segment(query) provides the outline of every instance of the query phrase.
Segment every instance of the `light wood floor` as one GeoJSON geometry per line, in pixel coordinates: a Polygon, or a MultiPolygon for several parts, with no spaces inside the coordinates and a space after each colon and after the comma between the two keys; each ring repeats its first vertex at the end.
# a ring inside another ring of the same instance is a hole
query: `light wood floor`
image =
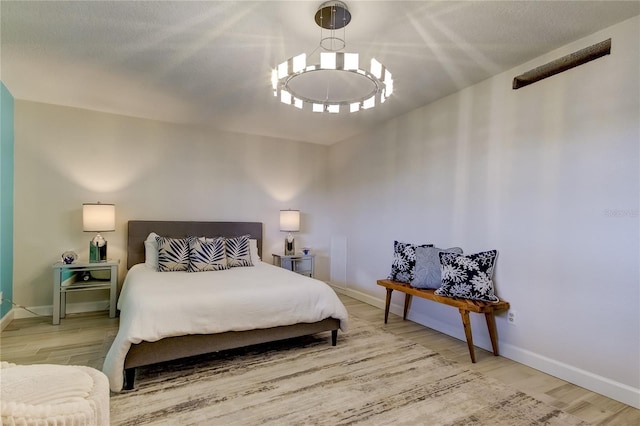
{"type": "MultiPolygon", "coordinates": [[[[495,357],[489,352],[476,347],[477,364],[470,362],[466,343],[397,316],[390,313],[388,324],[383,324],[383,310],[346,296],[339,295],[351,315],[367,321],[372,325],[408,339],[436,351],[447,358],[458,361],[465,366],[505,383],[534,397],[572,414],[590,423],[601,425],[618,425],[623,426],[640,425],[640,410],[636,409],[502,357],[495,357]]],[[[23,364],[47,363],[85,365],[100,369],[108,348],[104,337],[114,334],[118,328],[118,319],[109,319],[107,311],[86,314],[68,315],[59,326],[51,326],[51,317],[44,317],[15,320],[0,334],[0,360],[23,364]]]]}

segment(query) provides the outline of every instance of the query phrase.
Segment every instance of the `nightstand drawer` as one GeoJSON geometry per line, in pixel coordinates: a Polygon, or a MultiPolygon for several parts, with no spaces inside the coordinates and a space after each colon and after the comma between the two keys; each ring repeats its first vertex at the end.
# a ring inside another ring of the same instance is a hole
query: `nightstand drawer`
{"type": "Polygon", "coordinates": [[[315,254],[301,255],[286,255],[272,254],[273,258],[273,264],[275,265],[306,276],[314,277],[315,273],[315,254]]]}

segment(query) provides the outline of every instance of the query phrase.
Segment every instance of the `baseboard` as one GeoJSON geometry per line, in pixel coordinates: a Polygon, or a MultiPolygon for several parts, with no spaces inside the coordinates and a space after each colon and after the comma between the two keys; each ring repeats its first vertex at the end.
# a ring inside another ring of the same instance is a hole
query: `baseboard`
{"type": "Polygon", "coordinates": [[[4,317],[0,320],[0,331],[4,330],[6,326],[8,326],[10,322],[14,319],[14,309],[11,309],[10,311],[6,313],[4,317]]]}
{"type": "MultiPolygon", "coordinates": [[[[109,303],[108,299],[103,301],[72,303],[68,303],[66,306],[66,313],[71,314],[89,312],[107,310],[109,309],[109,303]]],[[[15,308],[11,310],[15,312],[14,319],[30,318],[37,316],[45,316],[52,317],[53,313],[53,305],[44,305],[46,306],[27,307],[33,313],[21,308],[15,308]]]]}
{"type": "Polygon", "coordinates": [[[632,387],[575,367],[530,351],[506,343],[500,345],[500,355],[515,361],[587,389],[636,408],[640,409],[640,390],[632,387]]]}
{"type": "Polygon", "coordinates": [[[326,282],[337,292],[340,293],[381,309],[384,309],[384,301],[378,298],[373,297],[361,292],[350,289],[340,286],[334,284],[330,282],[326,282]]]}
{"type": "MultiPolygon", "coordinates": [[[[501,356],[538,370],[636,408],[640,409],[640,390],[629,386],[544,356],[506,343],[499,343],[499,351],[501,356]]],[[[461,323],[454,325],[440,321],[422,314],[418,311],[410,311],[408,319],[415,322],[460,340],[466,341],[463,328],[461,323]]],[[[340,293],[384,310],[385,300],[373,297],[364,293],[329,284],[340,293]]],[[[478,327],[478,332],[474,333],[474,345],[492,352],[490,340],[487,333],[481,333],[478,327]]],[[[390,312],[399,316],[403,315],[404,306],[392,303],[390,307],[390,312]]]]}

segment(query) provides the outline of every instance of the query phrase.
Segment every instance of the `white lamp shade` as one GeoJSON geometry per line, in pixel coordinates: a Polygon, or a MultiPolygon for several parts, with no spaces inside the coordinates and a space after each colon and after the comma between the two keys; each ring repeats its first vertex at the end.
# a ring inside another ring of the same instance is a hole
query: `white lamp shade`
{"type": "Polygon", "coordinates": [[[298,232],[300,228],[300,210],[280,210],[280,231],[291,232],[298,232]]]}
{"type": "Polygon", "coordinates": [[[85,203],[83,206],[83,231],[88,232],[104,232],[115,231],[115,204],[106,204],[98,203],[94,204],[90,203],[85,203]]]}

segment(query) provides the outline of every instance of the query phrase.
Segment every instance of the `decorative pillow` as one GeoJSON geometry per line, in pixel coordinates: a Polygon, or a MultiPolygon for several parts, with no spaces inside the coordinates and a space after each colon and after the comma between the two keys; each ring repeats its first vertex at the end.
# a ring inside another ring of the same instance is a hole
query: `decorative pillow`
{"type": "Polygon", "coordinates": [[[442,276],[442,286],[434,293],[443,296],[456,297],[491,302],[498,302],[499,298],[495,296],[493,286],[492,277],[497,254],[497,250],[492,250],[469,255],[464,255],[443,252],[439,253],[442,276]]]}
{"type": "Polygon", "coordinates": [[[180,239],[165,237],[155,237],[158,244],[158,271],[162,272],[175,271],[187,271],[189,264],[189,238],[180,239]]]}
{"type": "Polygon", "coordinates": [[[405,283],[409,283],[414,279],[415,269],[415,260],[416,262],[415,251],[415,247],[433,247],[432,244],[417,246],[413,244],[394,241],[394,254],[391,273],[388,278],[391,280],[405,283]]]}
{"type": "Polygon", "coordinates": [[[158,244],[155,238],[160,236],[153,232],[152,231],[144,242],[145,254],[145,264],[152,269],[158,271],[158,244]]]}
{"type": "Polygon", "coordinates": [[[418,288],[437,289],[441,287],[442,283],[442,279],[439,252],[443,252],[459,254],[463,253],[462,249],[458,247],[443,249],[435,247],[417,247],[415,250],[416,257],[415,274],[414,278],[411,282],[411,286],[418,288]]]}
{"type": "Polygon", "coordinates": [[[228,267],[236,267],[253,266],[251,258],[249,239],[249,235],[242,236],[231,238],[226,238],[226,249],[227,263],[228,267]]]}
{"type": "Polygon", "coordinates": [[[227,269],[225,238],[191,238],[189,241],[189,261],[188,272],[214,271],[227,269]]]}
{"type": "Polygon", "coordinates": [[[261,260],[261,259],[258,253],[257,240],[258,239],[250,239],[249,242],[250,246],[251,260],[253,265],[254,265],[258,264],[261,260]]]}

